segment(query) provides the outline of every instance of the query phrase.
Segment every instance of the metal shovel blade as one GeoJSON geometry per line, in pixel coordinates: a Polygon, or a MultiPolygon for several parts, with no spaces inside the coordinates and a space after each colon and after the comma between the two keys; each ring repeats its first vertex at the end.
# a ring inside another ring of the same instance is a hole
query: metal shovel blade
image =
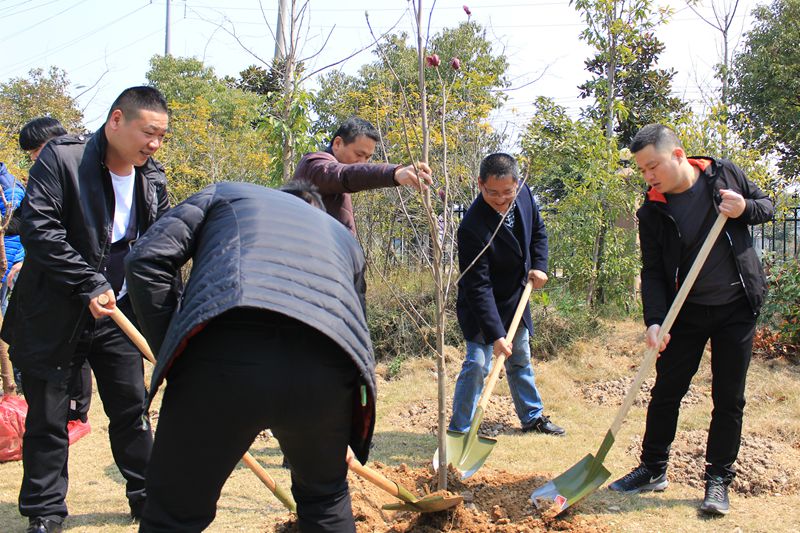
{"type": "MultiPolygon", "coordinates": [[[[448,462],[460,473],[462,480],[471,476],[481,467],[496,444],[498,440],[488,437],[482,437],[477,434],[484,416],[483,408],[479,405],[476,409],[468,432],[463,432],[447,430],[446,435],[446,449],[448,462]]],[[[438,468],[438,448],[434,455],[434,469],[438,468]]]]}
{"type": "Polygon", "coordinates": [[[463,496],[457,496],[429,495],[412,502],[400,502],[382,505],[382,509],[396,511],[403,510],[423,513],[438,512],[443,511],[456,506],[463,502],[463,496]]]}
{"type": "Polygon", "coordinates": [[[603,466],[602,462],[595,458],[592,454],[588,454],[579,462],[543,486],[533,491],[531,498],[532,503],[538,508],[556,508],[559,514],[598,488],[610,477],[610,472],[603,466]]]}
{"type": "Polygon", "coordinates": [[[473,475],[485,462],[498,440],[488,437],[483,437],[472,431],[466,433],[448,430],[446,435],[447,455],[449,462],[461,475],[461,480],[466,479],[473,475]]]}

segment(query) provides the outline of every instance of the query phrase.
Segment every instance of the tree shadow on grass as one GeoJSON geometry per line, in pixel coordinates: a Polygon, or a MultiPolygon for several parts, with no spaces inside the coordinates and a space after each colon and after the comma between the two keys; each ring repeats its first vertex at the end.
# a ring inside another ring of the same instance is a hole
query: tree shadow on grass
{"type": "Polygon", "coordinates": [[[103,469],[105,476],[110,479],[118,485],[124,486],[126,482],[124,478],[121,474],[116,464],[112,462],[103,469]]]}
{"type": "Polygon", "coordinates": [[[64,529],[79,531],[83,528],[88,527],[115,526],[129,526],[138,530],[138,523],[134,523],[126,509],[115,512],[98,512],[90,513],[70,514],[64,522],[64,529]]]}
{"type": "Polygon", "coordinates": [[[370,451],[370,461],[379,461],[388,465],[395,465],[403,463],[413,466],[426,464],[431,466],[433,455],[438,445],[436,435],[427,433],[418,433],[399,431],[384,431],[374,433],[373,446],[370,451]]]}

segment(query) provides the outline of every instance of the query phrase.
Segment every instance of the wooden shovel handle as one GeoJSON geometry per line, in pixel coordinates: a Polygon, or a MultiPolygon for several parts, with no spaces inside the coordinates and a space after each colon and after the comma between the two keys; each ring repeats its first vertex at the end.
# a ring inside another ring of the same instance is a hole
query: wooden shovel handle
{"type": "Polygon", "coordinates": [[[720,213],[708,234],[684,281],[671,305],[669,310],[660,328],[655,347],[646,350],[640,367],[628,391],[609,431],[615,437],[638,394],[641,386],[656,360],[658,353],[658,349],[669,332],[687,297],[714,244],[719,236],[728,217],[720,213]]]}
{"type": "MultiPolygon", "coordinates": [[[[143,336],[117,306],[111,316],[111,317],[123,331],[134,343],[143,354],[148,361],[155,365],[156,361],[152,353],[146,340],[143,336]]],[[[265,486],[283,502],[286,497],[281,488],[277,486],[274,480],[249,452],[246,452],[242,458],[242,460],[245,464],[262,482],[265,486]]],[[[98,298],[98,303],[103,306],[109,303],[108,295],[102,294],[98,298]]]]}
{"type": "Polygon", "coordinates": [[[400,495],[400,491],[397,484],[393,482],[379,473],[363,465],[354,457],[348,461],[348,466],[353,472],[374,484],[383,490],[394,496],[402,499],[400,495]]]}
{"type": "MultiPolygon", "coordinates": [[[[505,354],[496,354],[492,369],[485,382],[483,390],[478,403],[478,407],[485,411],[490,397],[498,379],[506,358],[505,354]]],[[[533,286],[532,282],[529,278],[517,307],[505,339],[509,343],[513,343],[514,338],[523,313],[527,305],[533,286]]]]}
{"type": "MultiPolygon", "coordinates": [[[[146,359],[154,365],[156,364],[155,358],[146,340],[120,309],[116,306],[111,317],[142,353],[146,359]]],[[[108,305],[109,299],[105,293],[98,296],[98,303],[102,306],[108,305]]]]}

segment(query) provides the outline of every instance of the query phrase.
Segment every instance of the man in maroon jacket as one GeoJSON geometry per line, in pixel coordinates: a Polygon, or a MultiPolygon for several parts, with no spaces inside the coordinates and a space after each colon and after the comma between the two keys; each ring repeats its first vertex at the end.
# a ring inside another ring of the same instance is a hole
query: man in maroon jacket
{"type": "Polygon", "coordinates": [[[356,230],[350,193],[372,189],[400,186],[411,186],[418,190],[431,184],[431,170],[425,162],[407,166],[369,163],[380,137],[374,126],[366,120],[356,117],[351,117],[342,124],[333,135],[328,148],[324,151],[306,154],[299,163],[293,179],[309,182],[316,186],[323,199],[325,210],[332,216],[341,222],[355,235],[356,230]]]}

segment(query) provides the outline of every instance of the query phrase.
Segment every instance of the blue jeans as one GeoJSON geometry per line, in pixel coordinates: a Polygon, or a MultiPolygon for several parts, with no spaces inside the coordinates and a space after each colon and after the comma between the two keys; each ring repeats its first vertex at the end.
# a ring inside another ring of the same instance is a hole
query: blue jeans
{"type": "Polygon", "coordinates": [[[0,311],[2,314],[2,316],[5,316],[6,311],[10,294],[10,289],[8,285],[8,280],[6,276],[6,280],[2,281],[2,285],[0,288],[0,311]]]}
{"type": "MultiPolygon", "coordinates": [[[[494,361],[492,344],[483,344],[467,341],[466,356],[456,384],[453,402],[453,413],[448,429],[463,432],[468,431],[486,378],[494,361]]],[[[517,332],[513,341],[512,354],[505,360],[505,369],[516,412],[523,426],[527,426],[542,415],[543,405],[540,395],[536,387],[529,346],[529,334],[526,328],[522,327],[517,332]]]]}

